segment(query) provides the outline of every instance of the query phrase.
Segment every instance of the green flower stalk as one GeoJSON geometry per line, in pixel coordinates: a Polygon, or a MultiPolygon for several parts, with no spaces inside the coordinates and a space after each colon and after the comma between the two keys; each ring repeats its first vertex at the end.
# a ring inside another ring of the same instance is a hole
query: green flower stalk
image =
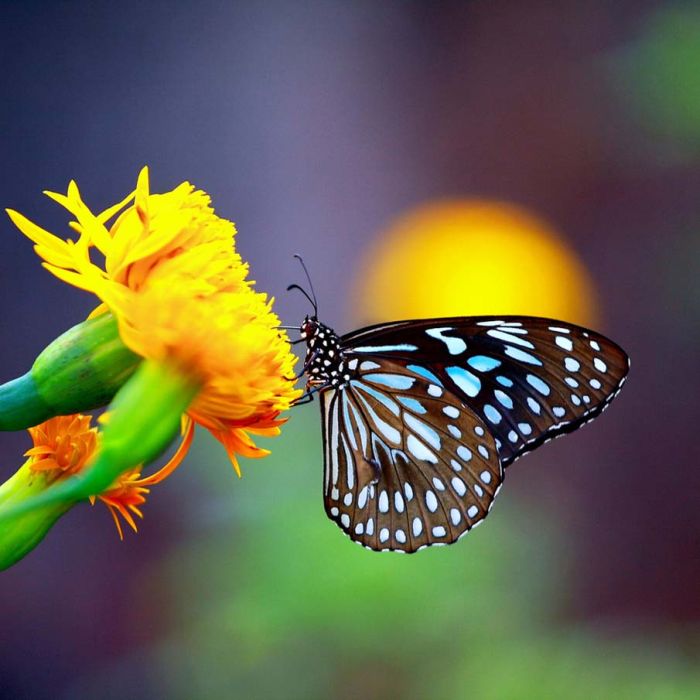
{"type": "Polygon", "coordinates": [[[6,484],[8,497],[0,502],[0,531],[8,533],[8,539],[0,538],[0,562],[11,560],[17,550],[25,553],[34,546],[62,513],[76,503],[107,491],[121,475],[139,465],[151,462],[165,450],[177,433],[181,423],[181,417],[201,387],[188,376],[167,365],[146,360],[117,394],[110,409],[109,419],[102,432],[101,445],[92,463],[74,475],[46,488],[33,488],[17,476],[22,487],[14,488],[6,484]],[[25,534],[24,548],[9,533],[25,534]]]}
{"type": "MultiPolygon", "coordinates": [[[[0,526],[0,570],[6,569],[22,558],[42,541],[44,537],[57,520],[70,508],[72,504],[63,502],[41,507],[11,519],[0,526]]],[[[12,477],[0,486],[0,512],[9,510],[41,494],[47,487],[49,480],[48,474],[32,471],[32,460],[30,457],[12,477]]]]}

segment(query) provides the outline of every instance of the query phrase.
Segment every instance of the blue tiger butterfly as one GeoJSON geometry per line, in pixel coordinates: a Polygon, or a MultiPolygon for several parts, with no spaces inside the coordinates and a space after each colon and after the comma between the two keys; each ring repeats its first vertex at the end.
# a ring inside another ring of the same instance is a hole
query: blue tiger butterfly
{"type": "Polygon", "coordinates": [[[527,316],[481,316],[398,321],[370,326],[341,336],[318,320],[316,298],[309,278],[312,296],[298,285],[289,285],[303,292],[314,306],[314,315],[307,316],[299,329],[307,350],[302,374],[307,375],[307,390],[301,402],[320,396],[324,450],[324,498],[326,514],[352,539],[370,549],[412,553],[428,546],[450,544],[484,521],[502,484],[506,467],[526,453],[552,439],[581,427],[602,413],[621,390],[629,368],[629,357],[616,343],[593,331],[561,321],[527,316]]]}

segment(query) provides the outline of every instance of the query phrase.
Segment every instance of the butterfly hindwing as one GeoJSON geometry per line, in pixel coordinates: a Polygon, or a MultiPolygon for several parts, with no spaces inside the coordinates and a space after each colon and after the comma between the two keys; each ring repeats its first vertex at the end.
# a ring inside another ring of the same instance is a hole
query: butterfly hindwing
{"type": "Polygon", "coordinates": [[[427,371],[415,371],[387,360],[364,359],[350,364],[354,378],[337,388],[325,390],[321,395],[325,452],[324,497],[327,514],[353,539],[372,549],[412,552],[425,546],[453,542],[486,516],[502,481],[502,470],[494,440],[485,422],[469,408],[458,394],[448,389],[438,377],[427,371]]]}
{"type": "Polygon", "coordinates": [[[412,371],[424,368],[437,376],[445,387],[480,416],[495,440],[504,467],[552,437],[574,430],[600,413],[618,393],[625,379],[629,365],[627,355],[614,343],[598,333],[567,323],[540,317],[491,317],[452,318],[397,322],[370,327],[342,337],[341,346],[347,357],[393,362],[412,371]]]}

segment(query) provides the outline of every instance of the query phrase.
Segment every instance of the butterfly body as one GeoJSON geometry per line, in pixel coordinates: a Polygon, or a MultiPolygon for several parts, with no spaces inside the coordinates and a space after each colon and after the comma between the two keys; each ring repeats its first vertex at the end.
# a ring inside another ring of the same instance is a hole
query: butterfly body
{"type": "Polygon", "coordinates": [[[504,469],[519,457],[552,438],[580,427],[603,411],[620,390],[628,370],[628,357],[615,343],[592,331],[558,321],[528,317],[464,317],[403,321],[376,325],[341,336],[312,316],[301,325],[301,338],[308,344],[304,370],[308,378],[307,392],[320,394],[324,439],[324,499],[327,514],[354,540],[371,549],[413,552],[430,545],[450,544],[485,519],[503,481],[504,469]]]}
{"type": "Polygon", "coordinates": [[[351,379],[341,346],[340,338],[331,328],[320,322],[314,317],[307,317],[301,327],[301,338],[307,342],[307,351],[304,364],[309,386],[322,386],[337,387],[351,379]]]}

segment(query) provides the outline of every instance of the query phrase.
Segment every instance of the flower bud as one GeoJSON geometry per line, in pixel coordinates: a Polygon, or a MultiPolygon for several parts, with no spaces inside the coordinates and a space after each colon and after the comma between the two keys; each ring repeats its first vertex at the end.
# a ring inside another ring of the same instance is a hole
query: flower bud
{"type": "Polygon", "coordinates": [[[126,347],[120,339],[116,320],[112,314],[106,313],[76,325],[60,336],[43,350],[28,373],[0,386],[0,430],[20,430],[39,424],[51,417],[87,411],[107,404],[134,371],[142,359],[126,347]]]}

